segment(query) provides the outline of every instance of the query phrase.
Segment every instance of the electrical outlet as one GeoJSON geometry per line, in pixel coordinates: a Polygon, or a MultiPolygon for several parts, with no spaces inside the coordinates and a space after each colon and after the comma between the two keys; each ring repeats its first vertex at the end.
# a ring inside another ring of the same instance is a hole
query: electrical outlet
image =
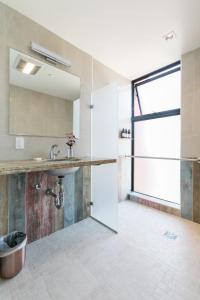
{"type": "Polygon", "coordinates": [[[24,149],[24,137],[16,137],[16,149],[24,149]]]}

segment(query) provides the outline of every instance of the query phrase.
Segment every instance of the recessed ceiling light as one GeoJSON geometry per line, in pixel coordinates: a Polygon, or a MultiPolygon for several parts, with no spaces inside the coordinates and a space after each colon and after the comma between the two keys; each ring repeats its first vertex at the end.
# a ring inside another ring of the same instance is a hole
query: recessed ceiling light
{"type": "Polygon", "coordinates": [[[168,32],[167,34],[163,35],[163,39],[166,41],[174,39],[176,37],[176,33],[173,31],[168,32]]]}
{"type": "Polygon", "coordinates": [[[36,62],[30,61],[29,62],[26,58],[19,56],[16,61],[14,67],[19,71],[25,74],[31,75],[35,75],[39,70],[41,67],[40,65],[35,63],[36,62]]]}

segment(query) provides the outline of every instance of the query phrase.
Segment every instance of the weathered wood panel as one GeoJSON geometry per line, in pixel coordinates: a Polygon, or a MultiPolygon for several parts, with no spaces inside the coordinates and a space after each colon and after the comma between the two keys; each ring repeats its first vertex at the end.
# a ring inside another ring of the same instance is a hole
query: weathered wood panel
{"type": "Polygon", "coordinates": [[[191,220],[193,219],[193,178],[192,180],[193,174],[193,163],[190,161],[181,161],[181,216],[184,218],[191,220]]]}
{"type": "Polygon", "coordinates": [[[8,178],[8,192],[9,212],[9,232],[13,231],[15,230],[24,232],[25,230],[25,199],[26,179],[26,175],[24,174],[18,174],[14,175],[9,175],[8,178]]]}
{"type": "Polygon", "coordinates": [[[58,209],[54,206],[54,212],[53,217],[54,215],[53,222],[53,232],[54,232],[63,228],[64,228],[64,208],[58,209]]]}
{"type": "Polygon", "coordinates": [[[27,175],[27,179],[26,198],[26,230],[28,241],[29,242],[31,242],[40,238],[40,228],[41,202],[40,192],[35,190],[34,186],[39,183],[38,180],[38,174],[36,173],[31,173],[27,175]]]}
{"type": "Polygon", "coordinates": [[[53,214],[54,205],[51,197],[47,197],[45,194],[46,188],[52,186],[55,184],[53,176],[48,176],[41,172],[28,173],[27,178],[26,203],[26,230],[28,238],[28,242],[31,242],[41,238],[54,232],[54,222],[53,218],[54,212],[53,214]],[[37,190],[34,188],[36,184],[41,184],[41,189],[37,190]]]}
{"type": "Polygon", "coordinates": [[[69,174],[64,178],[63,182],[64,186],[64,226],[66,227],[75,223],[75,182],[75,178],[74,174],[69,174]]]}
{"type": "Polygon", "coordinates": [[[173,215],[180,216],[181,214],[180,209],[176,207],[171,207],[167,205],[166,206],[163,200],[163,203],[159,203],[154,201],[150,199],[145,199],[141,197],[139,197],[135,195],[130,195],[130,200],[144,205],[162,211],[173,215]]]}
{"type": "Polygon", "coordinates": [[[38,194],[39,195],[40,207],[41,211],[40,212],[40,238],[41,238],[50,234],[55,231],[54,230],[54,205],[52,197],[47,197],[46,194],[46,190],[49,186],[50,187],[54,188],[55,182],[55,178],[53,177],[43,173],[39,173],[37,177],[38,183],[39,181],[41,185],[41,189],[38,194]]]}
{"type": "Polygon", "coordinates": [[[64,225],[65,227],[82,220],[90,215],[90,204],[89,206],[90,198],[90,172],[91,168],[89,167],[83,167],[85,168],[80,168],[79,170],[72,174],[67,175],[64,179],[65,200],[64,207],[64,225]]]}
{"type": "Polygon", "coordinates": [[[196,163],[193,163],[193,221],[199,223],[200,223],[200,164],[196,163]]]}
{"type": "Polygon", "coordinates": [[[75,215],[74,222],[77,222],[83,220],[84,212],[83,194],[83,168],[81,168],[74,174],[75,176],[75,188],[74,192],[75,196],[74,205],[75,210],[74,213],[75,215]]]}
{"type": "MultiPolygon", "coordinates": [[[[54,204],[54,200],[51,196],[49,199],[50,199],[52,207],[53,214],[52,227],[52,232],[54,232],[60,229],[64,228],[64,208],[57,209],[54,204]]],[[[52,188],[55,193],[56,191],[57,195],[59,191],[58,178],[54,176],[48,176],[47,181],[47,186],[48,188],[52,188]]]]}
{"type": "Polygon", "coordinates": [[[8,202],[7,185],[7,176],[0,176],[0,235],[4,235],[8,233],[8,202]]]}
{"type": "Polygon", "coordinates": [[[46,192],[47,188],[51,188],[54,192],[58,193],[59,189],[58,181],[57,177],[48,175],[43,172],[34,172],[26,174],[19,174],[0,177],[0,234],[7,234],[9,224],[9,231],[17,230],[26,232],[29,243],[39,239],[67,226],[71,225],[89,216],[90,212],[90,208],[88,204],[90,200],[90,168],[80,168],[77,172],[66,176],[63,180],[64,188],[64,208],[58,209],[55,206],[53,197],[46,196],[46,192]],[[38,184],[40,184],[40,189],[38,190],[34,187],[38,184]]]}
{"type": "Polygon", "coordinates": [[[87,167],[83,167],[83,184],[82,182],[83,188],[83,219],[89,217],[91,214],[91,208],[90,204],[91,200],[91,166],[85,166],[87,167]]]}

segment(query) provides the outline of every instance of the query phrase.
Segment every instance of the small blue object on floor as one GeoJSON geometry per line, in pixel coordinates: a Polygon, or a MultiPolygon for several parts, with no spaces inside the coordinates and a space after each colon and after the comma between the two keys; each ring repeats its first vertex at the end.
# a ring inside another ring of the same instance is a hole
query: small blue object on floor
{"type": "Polygon", "coordinates": [[[175,240],[178,236],[172,232],[168,231],[167,230],[164,234],[164,237],[165,235],[168,239],[175,240]]]}

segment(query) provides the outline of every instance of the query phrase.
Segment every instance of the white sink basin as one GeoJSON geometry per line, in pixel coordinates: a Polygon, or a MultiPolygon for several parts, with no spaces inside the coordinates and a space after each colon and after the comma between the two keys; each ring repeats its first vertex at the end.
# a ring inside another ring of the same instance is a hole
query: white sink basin
{"type": "Polygon", "coordinates": [[[46,173],[53,176],[66,176],[68,174],[74,173],[80,168],[78,167],[72,167],[74,168],[69,168],[53,169],[48,170],[44,173],[46,173]]]}
{"type": "MultiPolygon", "coordinates": [[[[68,174],[74,173],[80,168],[78,167],[73,167],[69,168],[65,168],[55,169],[50,169],[45,172],[48,174],[54,176],[66,176],[68,174]]],[[[47,161],[55,161],[53,162],[60,161],[80,161],[81,159],[74,157],[70,158],[57,158],[54,160],[50,160],[50,159],[47,161]]]]}

